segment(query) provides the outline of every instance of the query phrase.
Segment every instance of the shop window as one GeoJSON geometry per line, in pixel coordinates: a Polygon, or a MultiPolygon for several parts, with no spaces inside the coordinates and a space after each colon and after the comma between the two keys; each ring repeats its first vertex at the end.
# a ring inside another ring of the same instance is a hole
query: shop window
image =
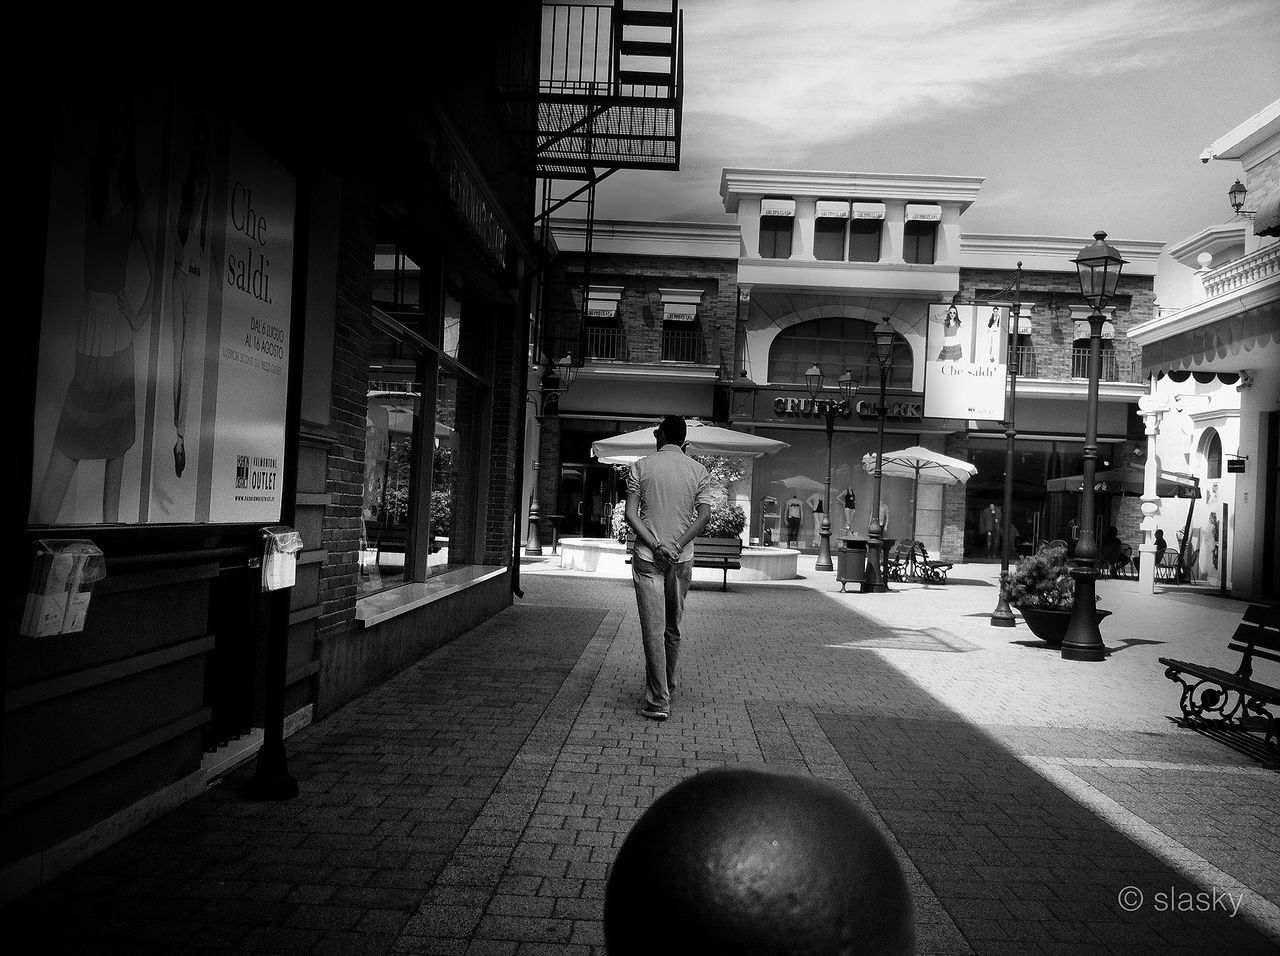
{"type": "MultiPolygon", "coordinates": [[[[879,385],[879,367],[876,359],[873,323],[849,318],[833,317],[804,322],[784,330],[775,339],[770,349],[769,362],[769,382],[777,384],[805,384],[805,370],[817,362],[832,382],[848,367],[858,382],[879,385]]],[[[913,360],[909,344],[899,334],[895,339],[894,357],[887,382],[892,388],[911,388],[913,360]]]]}
{"type": "Polygon", "coordinates": [[[846,220],[841,218],[819,218],[815,220],[814,253],[816,259],[826,261],[842,261],[844,257],[844,249],[846,220]]]}
{"type": "Polygon", "coordinates": [[[771,216],[767,215],[760,218],[760,256],[765,258],[788,259],[792,253],[793,218],[789,216],[771,216]]]}
{"type": "Polygon", "coordinates": [[[905,262],[916,264],[931,264],[935,263],[937,223],[932,221],[909,221],[904,223],[903,256],[905,262]]]}
{"type": "MultiPolygon", "coordinates": [[[[359,588],[362,596],[428,577],[451,566],[473,564],[482,559],[484,498],[479,490],[481,446],[489,396],[488,323],[470,311],[465,287],[447,281],[422,290],[422,301],[380,300],[374,312],[368,375],[359,588]]],[[[381,294],[391,294],[397,286],[381,273],[396,257],[379,257],[374,284],[381,294]]]]}
{"type": "Polygon", "coordinates": [[[852,262],[878,262],[880,257],[882,219],[859,218],[849,221],[849,243],[848,260],[852,262]]]}

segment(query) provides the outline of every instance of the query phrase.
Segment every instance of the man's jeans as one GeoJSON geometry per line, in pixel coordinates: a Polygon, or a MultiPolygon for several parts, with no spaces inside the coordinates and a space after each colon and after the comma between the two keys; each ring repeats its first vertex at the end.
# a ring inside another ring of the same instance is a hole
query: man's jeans
{"type": "Polygon", "coordinates": [[[692,578],[693,560],[661,566],[634,556],[632,563],[633,584],[635,588],[646,663],[646,682],[645,703],[650,706],[667,707],[674,687],[680,640],[680,626],[685,600],[692,578]]]}

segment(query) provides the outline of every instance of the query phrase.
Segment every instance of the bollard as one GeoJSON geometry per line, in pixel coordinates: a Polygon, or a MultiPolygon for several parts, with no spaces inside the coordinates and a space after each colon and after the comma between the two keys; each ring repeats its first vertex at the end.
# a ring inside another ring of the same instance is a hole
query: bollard
{"type": "Polygon", "coordinates": [[[914,948],[913,908],[906,882],[889,843],[868,815],[837,787],[812,778],[758,769],[724,768],[700,773],[667,791],[635,822],[619,850],[607,884],[604,913],[605,939],[609,956],[674,952],[753,954],[757,956],[819,956],[823,954],[910,954],[914,948]]]}

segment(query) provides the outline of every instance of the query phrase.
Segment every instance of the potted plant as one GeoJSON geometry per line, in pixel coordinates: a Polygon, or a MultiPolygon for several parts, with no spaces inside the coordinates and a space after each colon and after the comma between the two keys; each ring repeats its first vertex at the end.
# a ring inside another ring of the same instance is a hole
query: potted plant
{"type": "MultiPolygon", "coordinates": [[[[1030,631],[1049,645],[1059,645],[1064,640],[1074,603],[1074,579],[1070,573],[1070,566],[1065,548],[1045,546],[1035,553],[1020,559],[1015,567],[1001,576],[1001,588],[1005,600],[1020,611],[1030,631]]],[[[1110,611],[1095,609],[1098,621],[1109,615],[1110,611]]]]}

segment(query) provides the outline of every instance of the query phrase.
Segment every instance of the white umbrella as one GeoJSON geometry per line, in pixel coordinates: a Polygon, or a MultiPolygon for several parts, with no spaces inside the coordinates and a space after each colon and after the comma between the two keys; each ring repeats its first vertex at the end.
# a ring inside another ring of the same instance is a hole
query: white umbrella
{"type": "MultiPolygon", "coordinates": [[[[687,423],[685,451],[692,455],[717,455],[747,457],[760,457],[789,447],[787,443],[722,427],[691,421],[687,423]]],[[[635,431],[592,442],[591,452],[602,464],[629,464],[657,450],[653,427],[647,427],[635,431]]]]}
{"type": "MultiPolygon", "coordinates": [[[[976,467],[966,461],[950,457],[921,446],[913,446],[902,450],[884,453],[881,457],[881,472],[883,476],[909,478],[913,480],[911,540],[915,541],[916,519],[916,501],[919,483],[945,485],[961,483],[966,481],[977,473],[976,467]]],[[[863,467],[870,474],[874,474],[876,466],[876,453],[863,455],[863,467]]]]}

